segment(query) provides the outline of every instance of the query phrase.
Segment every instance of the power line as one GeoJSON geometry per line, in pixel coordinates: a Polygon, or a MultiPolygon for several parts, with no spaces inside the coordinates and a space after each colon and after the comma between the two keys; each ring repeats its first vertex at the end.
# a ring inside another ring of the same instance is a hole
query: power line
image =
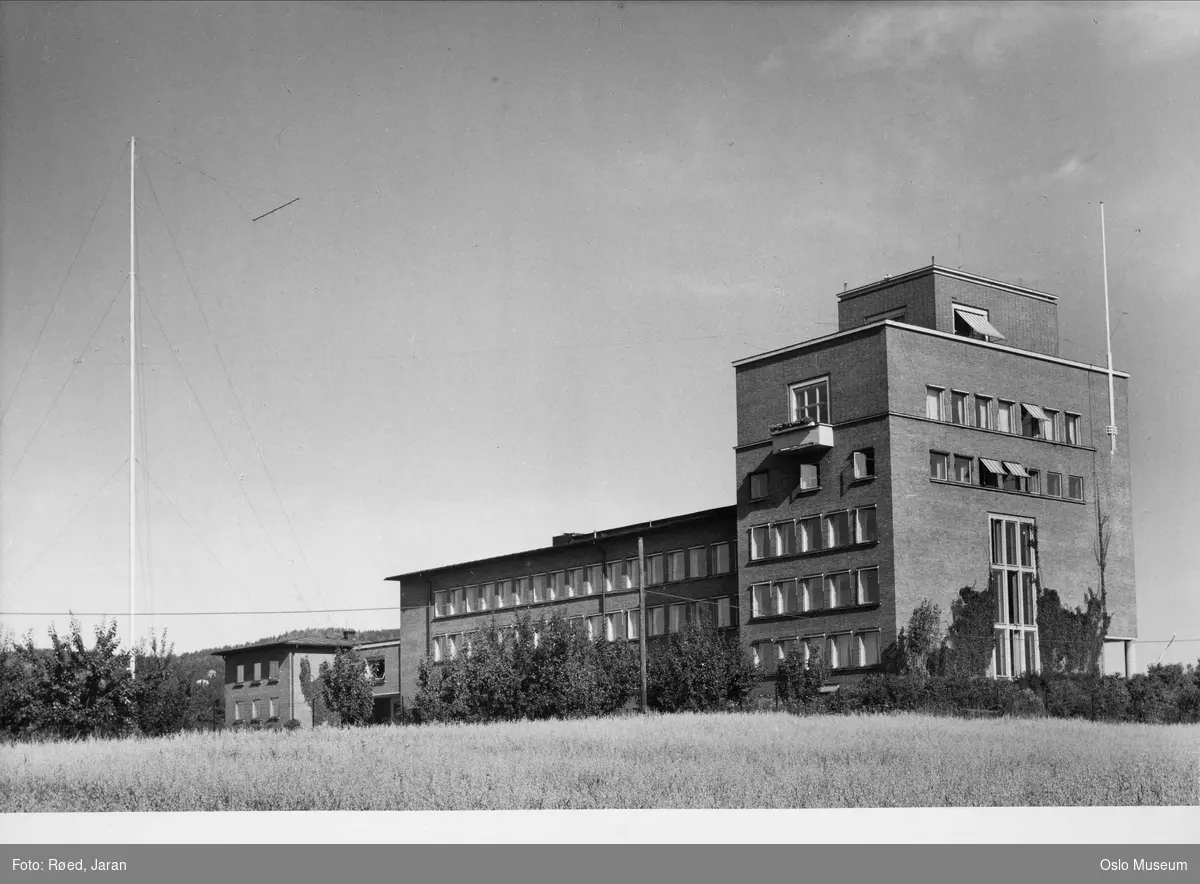
{"type": "MultiPolygon", "coordinates": [[[[303,614],[390,611],[396,610],[395,606],[370,607],[310,610],[306,609],[262,611],[251,610],[245,611],[200,611],[178,612],[155,612],[155,616],[238,616],[303,614]]],[[[78,616],[129,617],[128,612],[89,612],[67,611],[46,612],[0,611],[0,616],[64,616],[71,615],[78,616]]]]}
{"type": "Polygon", "coordinates": [[[213,331],[181,254],[167,218],[159,200],[147,169],[143,168],[143,172],[149,185],[154,200],[192,296],[205,327],[232,396],[270,486],[279,506],[297,549],[312,581],[322,607],[326,607],[320,587],[295,530],[286,508],[283,503],[247,417],[243,409],[213,331]]]}
{"type": "Polygon", "coordinates": [[[59,302],[100,210],[107,198],[124,158],[123,147],[104,192],[95,208],[52,304],[39,330],[32,347],[18,375],[12,391],[0,412],[0,423],[7,417],[8,407],[16,396],[17,391],[59,302]]]}

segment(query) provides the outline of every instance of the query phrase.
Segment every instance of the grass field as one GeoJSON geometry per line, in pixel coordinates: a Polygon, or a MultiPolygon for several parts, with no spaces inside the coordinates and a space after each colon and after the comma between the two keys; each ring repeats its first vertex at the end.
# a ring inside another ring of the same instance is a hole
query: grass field
{"type": "Polygon", "coordinates": [[[1200,726],[1117,725],[1055,720],[963,720],[917,716],[799,718],[781,714],[659,716],[553,722],[248,733],[194,734],[166,739],[0,746],[0,811],[373,810],[647,808],[744,808],[1200,804],[1200,726]]]}

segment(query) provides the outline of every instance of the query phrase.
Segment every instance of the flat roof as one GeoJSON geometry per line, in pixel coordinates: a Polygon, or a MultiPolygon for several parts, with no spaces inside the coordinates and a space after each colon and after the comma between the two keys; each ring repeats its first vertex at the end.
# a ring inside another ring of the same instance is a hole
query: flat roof
{"type": "MultiPolygon", "coordinates": [[[[1107,374],[1107,368],[1031,351],[976,339],[888,319],[866,324],[737,360],[731,364],[736,368],[765,359],[815,346],[868,330],[882,328],[887,326],[1009,353],[1029,358],[1107,374]]],[[[1113,375],[1126,379],[1130,377],[1128,373],[1114,370],[1113,375]]]]}
{"type": "Polygon", "coordinates": [[[321,636],[302,636],[289,639],[278,639],[263,641],[219,651],[213,651],[214,655],[222,657],[240,652],[274,647],[296,647],[330,649],[334,650],[355,647],[357,643],[346,639],[321,636]]]}
{"type": "Polygon", "coordinates": [[[736,521],[736,505],[729,505],[676,516],[582,534],[572,534],[573,539],[564,543],[457,563],[412,571],[384,578],[388,581],[395,581],[505,560],[518,557],[539,555],[551,552],[591,545],[597,541],[628,536],[632,534],[672,527],[686,522],[726,516],[736,521]]]}
{"type": "Polygon", "coordinates": [[[910,281],[927,275],[938,274],[1002,289],[1014,293],[1044,301],[1057,302],[1057,296],[1002,281],[965,272],[961,270],[942,266],[934,263],[900,275],[887,277],[838,294],[839,301],[850,299],[901,283],[910,281]]]}

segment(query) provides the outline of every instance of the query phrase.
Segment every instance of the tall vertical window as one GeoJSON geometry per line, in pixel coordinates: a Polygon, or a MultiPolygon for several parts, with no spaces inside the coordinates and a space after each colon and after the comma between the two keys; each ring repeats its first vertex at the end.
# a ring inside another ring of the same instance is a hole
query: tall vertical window
{"type": "Polygon", "coordinates": [[[933,420],[941,421],[945,419],[944,406],[944,389],[928,385],[926,397],[926,417],[933,420]]]}
{"type": "Polygon", "coordinates": [[[664,555],[660,553],[650,555],[646,556],[646,579],[647,585],[661,584],[665,581],[664,566],[664,555]]]}
{"type": "Polygon", "coordinates": [[[975,399],[975,406],[976,426],[986,429],[991,429],[993,426],[991,412],[992,399],[976,394],[975,399]]]}
{"type": "Polygon", "coordinates": [[[733,606],[731,597],[723,597],[717,600],[716,609],[716,626],[719,628],[729,627],[733,625],[733,612],[737,610],[733,606]]]}
{"type": "Polygon", "coordinates": [[[755,560],[764,558],[769,555],[769,526],[764,525],[760,526],[755,526],[750,529],[750,559],[755,560]]]}
{"type": "Polygon", "coordinates": [[[567,580],[567,597],[573,597],[582,595],[583,591],[584,571],[583,567],[566,570],[567,580]]]}
{"type": "Polygon", "coordinates": [[[798,613],[801,611],[797,580],[794,578],[773,583],[773,592],[776,612],[782,614],[798,613]]]}
{"type": "Polygon", "coordinates": [[[495,584],[493,608],[498,609],[507,607],[511,607],[512,585],[512,580],[508,579],[499,581],[495,584]]]}
{"type": "Polygon", "coordinates": [[[730,544],[727,542],[721,542],[712,545],[713,563],[713,574],[722,574],[729,573],[731,569],[731,563],[730,544]]]}
{"type": "Polygon", "coordinates": [[[819,469],[817,464],[813,463],[801,463],[800,470],[799,484],[800,490],[813,490],[819,488],[819,469]]]}
{"type": "Polygon", "coordinates": [[[1036,551],[1034,541],[1034,524],[1032,520],[1005,516],[990,516],[989,521],[991,540],[991,584],[996,603],[995,639],[993,654],[993,674],[999,677],[1017,677],[1026,672],[1038,672],[1038,641],[1036,617],[1036,551]]]}
{"type": "Polygon", "coordinates": [[[798,586],[804,611],[816,611],[825,609],[827,605],[825,598],[823,579],[819,575],[800,579],[798,586]]]}
{"type": "Polygon", "coordinates": [[[826,575],[826,589],[831,607],[848,607],[856,604],[850,572],[840,572],[826,575]]]}
{"type": "Polygon", "coordinates": [[[953,423],[963,425],[969,425],[968,393],[957,391],[952,391],[951,398],[951,419],[953,423]]]}
{"type": "Polygon", "coordinates": [[[278,718],[278,698],[269,698],[268,703],[268,714],[269,720],[274,720],[278,718]]]}
{"type": "Polygon", "coordinates": [[[852,664],[851,657],[851,633],[842,634],[829,636],[827,640],[827,659],[831,669],[849,668],[852,664]]]}
{"type": "Polygon", "coordinates": [[[1065,414],[1065,441],[1070,444],[1075,445],[1080,445],[1080,419],[1080,415],[1068,413],[1065,414]]]}
{"type": "Polygon", "coordinates": [[[790,521],[776,523],[773,527],[773,555],[790,555],[797,552],[795,522],[790,521]]]}
{"type": "Polygon", "coordinates": [[[261,680],[262,676],[262,662],[255,662],[253,665],[253,681],[257,682],[261,680]]]}
{"type": "Polygon", "coordinates": [[[529,599],[530,582],[530,578],[526,576],[514,579],[511,584],[511,593],[509,597],[509,607],[515,607],[527,603],[529,599]]]}
{"type": "Polygon", "coordinates": [[[245,679],[245,668],[244,664],[237,664],[236,669],[236,683],[244,683],[245,679]]]}
{"type": "Polygon", "coordinates": [[[877,540],[876,523],[876,508],[872,506],[856,510],[855,517],[856,542],[861,543],[871,542],[877,540]]]}
{"type": "Polygon", "coordinates": [[[756,473],[750,475],[749,480],[750,500],[756,500],[766,499],[769,494],[769,473],[765,471],[756,473]]]}
{"type": "Polygon", "coordinates": [[[565,598],[566,580],[565,572],[559,571],[548,573],[548,600],[557,600],[565,598]]]}
{"type": "Polygon", "coordinates": [[[641,587],[641,577],[639,560],[636,558],[628,558],[625,563],[625,578],[626,588],[636,589],[641,587]]]}
{"type": "Polygon", "coordinates": [[[268,678],[271,679],[278,680],[279,676],[279,660],[269,660],[268,678]]]}
{"type": "Polygon", "coordinates": [[[621,560],[606,562],[605,589],[608,592],[612,592],[627,588],[626,585],[621,560]]]}
{"type": "Polygon", "coordinates": [[[610,613],[605,615],[605,637],[608,642],[616,641],[619,635],[621,622],[624,619],[621,613],[610,613]]]}
{"type": "Polygon", "coordinates": [[[1062,474],[1057,472],[1047,472],[1046,477],[1046,495],[1054,497],[1062,497],[1062,474]]]}
{"type": "Polygon", "coordinates": [[[949,460],[949,455],[944,453],[930,451],[930,477],[934,479],[943,480],[947,479],[949,460]]]}
{"type": "Polygon", "coordinates": [[[498,607],[496,593],[496,585],[493,581],[480,585],[480,610],[493,610],[498,607]]]}
{"type": "Polygon", "coordinates": [[[664,635],[665,629],[665,625],[664,610],[663,606],[657,606],[646,609],[647,625],[647,637],[664,635]]]}
{"type": "Polygon", "coordinates": [[[260,700],[254,698],[251,702],[251,721],[258,721],[260,718],[260,700]]]}
{"type": "Polygon", "coordinates": [[[1015,403],[999,399],[997,409],[997,424],[996,429],[1002,432],[1009,433],[1013,433],[1017,432],[1018,425],[1016,417],[1016,412],[1015,403]]]}
{"type": "Polygon", "coordinates": [[[1052,441],[1060,441],[1060,435],[1058,429],[1058,412],[1048,409],[1042,409],[1046,416],[1046,420],[1044,424],[1045,432],[1045,439],[1052,441]]]}
{"type": "Polygon", "coordinates": [[[669,605],[668,612],[668,632],[675,633],[680,631],[685,621],[685,606],[682,602],[669,605]]]}
{"type": "Polygon", "coordinates": [[[764,617],[769,616],[774,613],[772,603],[771,584],[767,583],[751,585],[752,617],[764,617]]]}
{"type": "Polygon", "coordinates": [[[598,594],[604,591],[604,582],[603,565],[599,564],[591,565],[586,568],[584,583],[584,595],[598,594]]]}
{"type": "Polygon", "coordinates": [[[625,612],[626,632],[627,639],[632,640],[636,640],[640,638],[640,614],[639,610],[629,610],[625,612]]]}
{"type": "Polygon", "coordinates": [[[434,617],[443,617],[449,615],[448,593],[444,590],[434,592],[433,596],[434,612],[434,617]]]}
{"type": "Polygon", "coordinates": [[[475,585],[464,587],[464,597],[463,612],[473,612],[479,610],[478,603],[478,593],[479,587],[475,585]]]}
{"type": "Polygon", "coordinates": [[[829,385],[828,377],[792,385],[791,390],[791,420],[796,421],[810,420],[819,423],[830,423],[829,385]]]}
{"type": "Polygon", "coordinates": [[[431,652],[434,663],[445,661],[445,636],[437,636],[432,639],[431,646],[431,652]]]}
{"type": "Polygon", "coordinates": [[[602,615],[597,614],[586,617],[586,626],[587,636],[589,640],[595,641],[601,638],[604,633],[604,628],[602,615]]]}
{"type": "Polygon", "coordinates": [[[532,576],[532,602],[537,603],[547,601],[548,585],[547,574],[537,574],[532,576]]]}
{"type": "Polygon", "coordinates": [[[234,721],[237,722],[243,721],[244,709],[243,701],[235,701],[234,706],[234,721]]]}
{"type": "Polygon", "coordinates": [[[973,458],[958,455],[954,455],[954,480],[961,483],[967,484],[971,484],[972,480],[971,472],[972,462],[973,458]]]}
{"type": "Polygon", "coordinates": [[[692,578],[699,578],[708,576],[708,567],[707,548],[703,546],[697,547],[689,548],[688,553],[688,576],[692,578]]]}
{"type": "Polygon", "coordinates": [[[1082,501],[1084,498],[1084,481],[1082,477],[1076,476],[1068,476],[1067,493],[1067,498],[1073,500],[1082,501]]]}
{"type": "Polygon", "coordinates": [[[877,665],[880,661],[879,631],[856,633],[858,665],[863,666],[877,665]]]}
{"type": "Polygon", "coordinates": [[[821,518],[814,516],[798,520],[798,543],[800,552],[810,552],[822,549],[821,518]]]}
{"type": "Polygon", "coordinates": [[[682,550],[672,551],[667,554],[667,580],[673,582],[682,581],[686,576],[686,553],[682,550]]]}
{"type": "Polygon", "coordinates": [[[863,605],[879,603],[878,588],[878,568],[870,568],[868,569],[861,569],[857,572],[858,592],[858,603],[863,605]]]}

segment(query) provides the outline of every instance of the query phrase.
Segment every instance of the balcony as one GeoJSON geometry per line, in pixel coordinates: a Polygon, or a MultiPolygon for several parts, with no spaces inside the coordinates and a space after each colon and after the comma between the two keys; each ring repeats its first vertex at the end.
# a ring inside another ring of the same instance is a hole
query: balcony
{"type": "Polygon", "coordinates": [[[834,445],[833,429],[831,425],[806,420],[775,425],[769,429],[772,439],[774,454],[810,458],[818,458],[834,445]]]}

